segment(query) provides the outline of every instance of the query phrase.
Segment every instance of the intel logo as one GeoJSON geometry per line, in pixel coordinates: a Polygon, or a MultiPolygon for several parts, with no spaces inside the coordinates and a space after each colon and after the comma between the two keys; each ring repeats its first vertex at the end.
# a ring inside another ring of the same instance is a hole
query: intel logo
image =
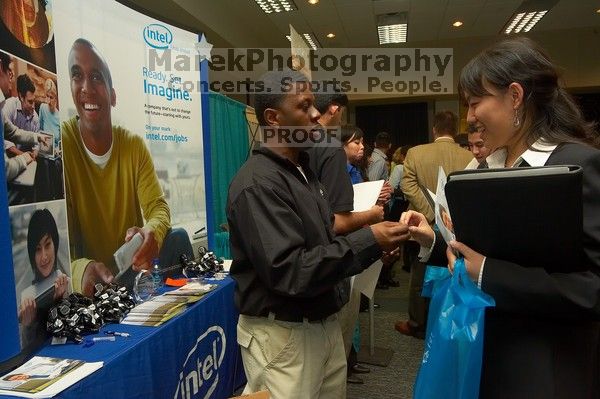
{"type": "Polygon", "coordinates": [[[216,325],[210,327],[201,335],[197,339],[195,344],[188,354],[179,374],[179,379],[176,391],[173,399],[208,398],[213,394],[219,383],[219,368],[223,362],[226,348],[226,338],[223,327],[216,325]]]}
{"type": "Polygon", "coordinates": [[[145,27],[143,33],[144,41],[151,47],[158,49],[168,49],[173,40],[173,36],[171,31],[163,25],[159,24],[150,24],[145,27]]]}

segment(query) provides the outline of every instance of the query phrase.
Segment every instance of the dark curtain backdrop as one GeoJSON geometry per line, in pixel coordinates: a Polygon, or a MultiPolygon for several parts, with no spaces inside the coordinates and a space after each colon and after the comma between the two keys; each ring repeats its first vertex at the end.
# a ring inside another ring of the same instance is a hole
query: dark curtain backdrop
{"type": "Polygon", "coordinates": [[[423,144],[429,142],[428,119],[428,103],[422,103],[392,104],[368,106],[356,106],[356,125],[362,129],[365,135],[365,142],[372,145],[378,132],[385,131],[391,135],[393,148],[404,145],[410,145],[423,144]]]}
{"type": "Polygon", "coordinates": [[[596,123],[596,130],[600,132],[600,93],[590,93],[586,94],[580,94],[574,95],[577,102],[581,109],[584,116],[587,121],[594,122],[596,123]]]}

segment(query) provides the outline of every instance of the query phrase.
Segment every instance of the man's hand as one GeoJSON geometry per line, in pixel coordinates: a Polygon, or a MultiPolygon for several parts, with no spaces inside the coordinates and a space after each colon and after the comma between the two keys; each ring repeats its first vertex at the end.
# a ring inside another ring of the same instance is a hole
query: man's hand
{"type": "Polygon", "coordinates": [[[407,225],[412,238],[422,246],[430,249],[433,244],[435,235],[435,234],[424,215],[415,211],[410,210],[402,214],[400,218],[400,223],[403,223],[407,225]]]}
{"type": "Polygon", "coordinates": [[[128,229],[126,234],[125,241],[128,242],[135,234],[139,232],[143,239],[142,245],[134,255],[133,260],[133,270],[138,271],[151,268],[153,259],[158,257],[159,251],[158,244],[155,238],[154,232],[149,228],[146,227],[142,228],[134,226],[128,229]]]}
{"type": "Polygon", "coordinates": [[[93,297],[94,293],[94,285],[99,282],[102,283],[110,283],[114,278],[111,271],[102,263],[93,261],[87,265],[82,278],[82,292],[85,296],[89,297],[93,297]]]}
{"type": "Polygon", "coordinates": [[[452,249],[457,251],[464,256],[465,267],[470,278],[477,283],[480,271],[485,257],[464,244],[456,241],[451,241],[449,246],[446,252],[448,260],[448,268],[452,274],[454,271],[454,265],[457,258],[452,249]]]}
{"type": "Polygon", "coordinates": [[[384,181],[384,183],[381,189],[377,202],[378,205],[383,205],[387,203],[391,198],[392,192],[393,194],[393,189],[389,183],[388,181],[384,181]]]}
{"type": "Polygon", "coordinates": [[[374,235],[377,242],[384,251],[393,251],[399,246],[400,242],[405,241],[409,238],[408,227],[406,224],[395,222],[383,221],[385,222],[378,223],[371,226],[374,235]]]}
{"type": "Polygon", "coordinates": [[[34,319],[36,315],[36,304],[34,298],[24,298],[21,303],[19,310],[18,315],[19,320],[22,325],[27,326],[31,324],[34,319]]]}

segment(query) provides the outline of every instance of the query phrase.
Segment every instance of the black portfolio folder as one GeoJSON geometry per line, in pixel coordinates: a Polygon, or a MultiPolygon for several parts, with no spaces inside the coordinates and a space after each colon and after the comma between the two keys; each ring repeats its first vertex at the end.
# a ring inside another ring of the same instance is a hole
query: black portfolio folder
{"type": "Polygon", "coordinates": [[[582,264],[583,251],[582,240],[582,169],[578,166],[548,166],[534,168],[484,169],[454,172],[449,175],[445,190],[457,240],[486,256],[516,263],[526,267],[540,267],[550,272],[572,271],[582,264]]]}

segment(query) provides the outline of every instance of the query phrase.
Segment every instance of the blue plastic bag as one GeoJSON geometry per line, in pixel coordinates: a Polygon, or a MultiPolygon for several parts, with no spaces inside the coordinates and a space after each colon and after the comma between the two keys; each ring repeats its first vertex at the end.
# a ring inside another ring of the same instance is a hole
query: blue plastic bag
{"type": "Polygon", "coordinates": [[[480,290],[468,277],[462,257],[456,261],[453,276],[436,267],[428,267],[424,287],[425,295],[430,290],[431,296],[423,359],[415,382],[413,398],[418,399],[478,399],[483,349],[483,335],[485,307],[495,306],[494,299],[480,290]]]}

